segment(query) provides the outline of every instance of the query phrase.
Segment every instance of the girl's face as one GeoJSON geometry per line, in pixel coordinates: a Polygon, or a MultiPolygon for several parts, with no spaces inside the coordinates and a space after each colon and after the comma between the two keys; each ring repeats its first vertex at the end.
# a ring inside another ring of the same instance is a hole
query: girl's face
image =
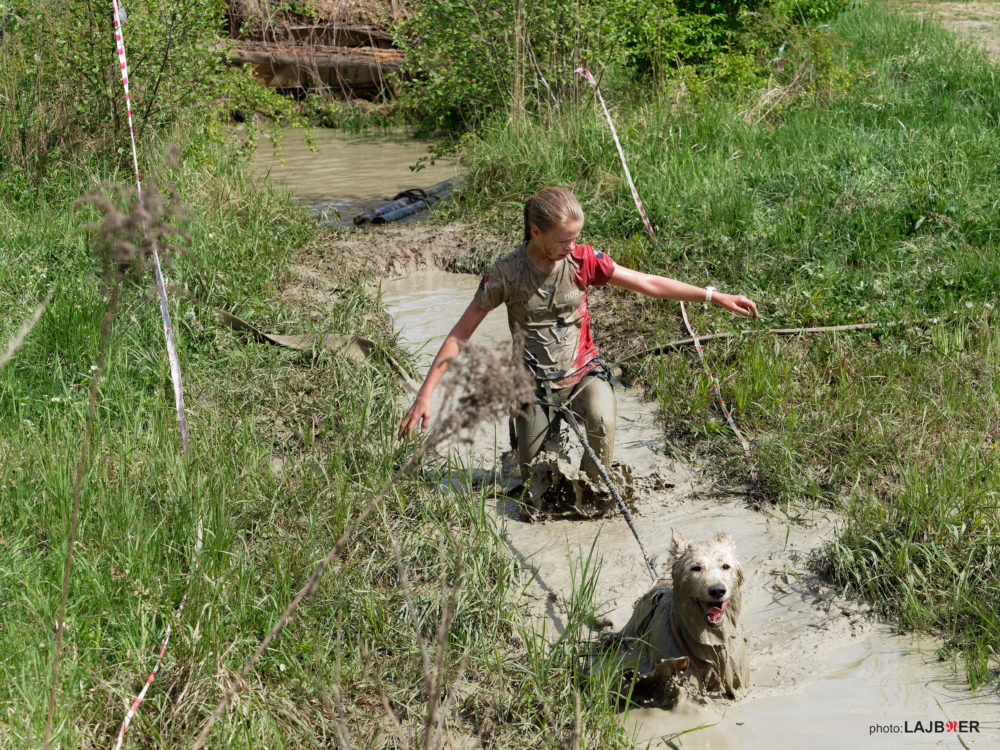
{"type": "Polygon", "coordinates": [[[582,230],[583,220],[570,220],[556,225],[546,230],[541,230],[537,225],[532,225],[530,229],[532,242],[546,259],[554,262],[561,260],[570,254],[582,230]]]}

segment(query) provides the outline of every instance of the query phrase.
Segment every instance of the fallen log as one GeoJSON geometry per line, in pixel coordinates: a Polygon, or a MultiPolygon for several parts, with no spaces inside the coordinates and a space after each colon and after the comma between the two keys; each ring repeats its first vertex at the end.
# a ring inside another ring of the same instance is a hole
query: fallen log
{"type": "Polygon", "coordinates": [[[308,47],[268,49],[266,43],[254,43],[260,47],[234,46],[230,53],[231,61],[238,64],[277,64],[298,65],[304,67],[336,67],[347,66],[363,68],[370,68],[381,71],[396,71],[403,63],[403,52],[378,48],[336,47],[308,47]]]}
{"type": "Polygon", "coordinates": [[[385,75],[399,70],[405,58],[400,50],[373,47],[361,47],[304,45],[241,41],[236,43],[229,52],[231,62],[238,65],[252,64],[258,78],[270,88],[285,89],[297,89],[317,87],[340,89],[348,93],[374,92],[385,88],[385,75]]]}

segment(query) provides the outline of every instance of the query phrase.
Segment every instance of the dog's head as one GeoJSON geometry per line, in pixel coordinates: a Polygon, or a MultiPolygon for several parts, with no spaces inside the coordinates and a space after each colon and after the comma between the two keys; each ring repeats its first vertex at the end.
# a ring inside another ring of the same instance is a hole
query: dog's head
{"type": "MultiPolygon", "coordinates": [[[[743,573],[736,557],[735,542],[729,534],[721,533],[706,541],[690,541],[674,529],[672,539],[671,552],[673,561],[672,572],[673,599],[676,607],[683,609],[694,603],[708,627],[717,628],[723,624],[725,615],[732,602],[739,606],[739,587],[743,581],[743,573]]],[[[729,612],[731,617],[737,613],[729,612]]]]}

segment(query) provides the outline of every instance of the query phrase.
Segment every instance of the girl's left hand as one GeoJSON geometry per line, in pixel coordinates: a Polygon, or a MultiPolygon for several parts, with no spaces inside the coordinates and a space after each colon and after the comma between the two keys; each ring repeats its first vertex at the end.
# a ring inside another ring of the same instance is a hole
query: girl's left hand
{"type": "Polygon", "coordinates": [[[730,311],[743,316],[757,318],[758,314],[755,303],[747,297],[742,295],[733,295],[721,293],[716,293],[712,296],[712,300],[720,306],[730,311]]]}

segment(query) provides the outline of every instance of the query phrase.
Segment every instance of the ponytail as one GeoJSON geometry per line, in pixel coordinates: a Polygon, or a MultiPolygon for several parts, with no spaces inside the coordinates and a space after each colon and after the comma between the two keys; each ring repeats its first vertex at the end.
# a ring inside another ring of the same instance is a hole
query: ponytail
{"type": "Polygon", "coordinates": [[[540,230],[545,231],[559,224],[569,221],[583,221],[584,216],[581,206],[571,191],[561,187],[550,187],[540,191],[526,201],[523,214],[524,222],[524,242],[529,242],[531,238],[531,226],[538,226],[540,230]]]}

